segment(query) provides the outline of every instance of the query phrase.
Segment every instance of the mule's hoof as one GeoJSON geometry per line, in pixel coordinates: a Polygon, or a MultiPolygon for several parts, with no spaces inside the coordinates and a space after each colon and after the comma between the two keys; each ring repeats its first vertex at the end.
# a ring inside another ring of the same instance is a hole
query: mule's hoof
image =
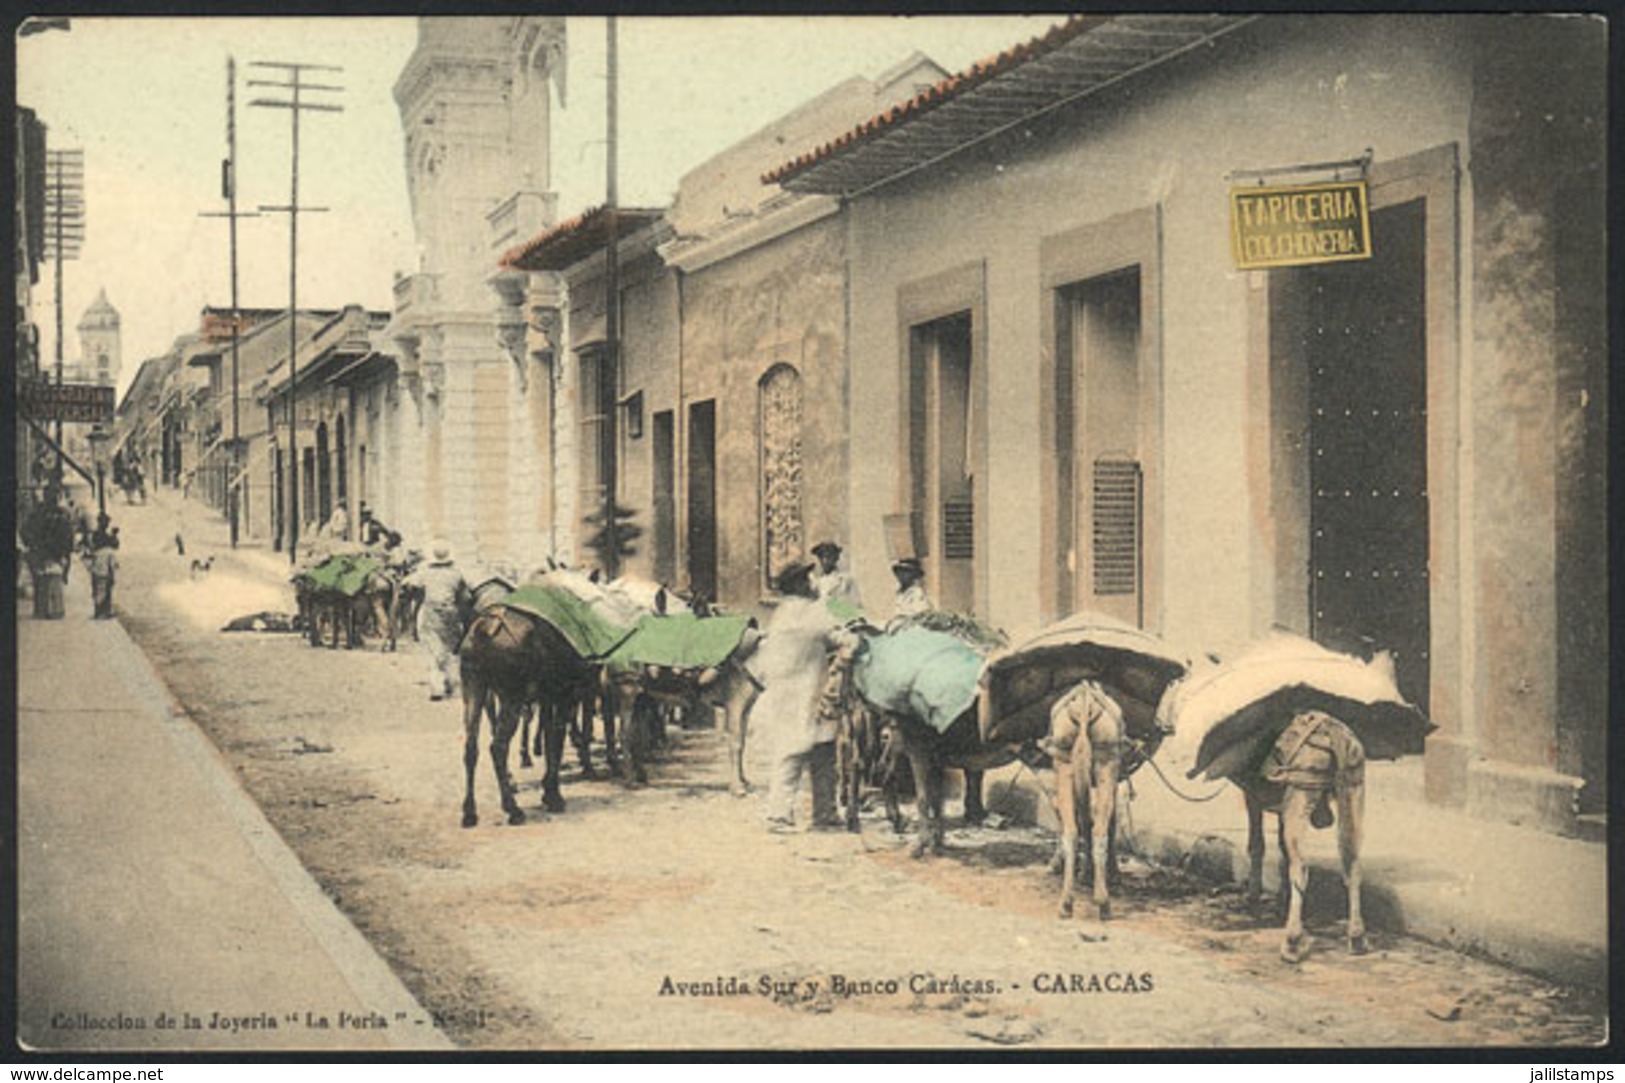
{"type": "Polygon", "coordinates": [[[1296,964],[1302,961],[1308,954],[1308,947],[1306,937],[1288,937],[1283,943],[1281,950],[1281,957],[1284,962],[1291,964],[1296,964]]]}
{"type": "Polygon", "coordinates": [[[1107,902],[1102,902],[1097,905],[1098,917],[1101,922],[1109,921],[1111,917],[1111,905],[1109,901],[1107,902]]]}
{"type": "Polygon", "coordinates": [[[966,809],[963,819],[964,826],[974,827],[978,827],[985,823],[987,817],[987,813],[985,809],[966,809]]]}
{"type": "Polygon", "coordinates": [[[1363,933],[1349,937],[1348,945],[1350,954],[1357,956],[1368,954],[1370,950],[1369,942],[1367,936],[1363,933]]]}
{"type": "Polygon", "coordinates": [[[931,849],[931,845],[926,839],[918,839],[910,848],[910,857],[916,859],[923,859],[931,849]]]}
{"type": "Polygon", "coordinates": [[[1062,900],[1058,907],[1057,914],[1058,918],[1063,920],[1070,919],[1073,915],[1074,906],[1072,899],[1068,898],[1062,900]]]}
{"type": "Polygon", "coordinates": [[[523,824],[526,820],[526,815],[521,809],[515,808],[508,812],[508,823],[511,825],[518,825],[523,824]]]}
{"type": "Polygon", "coordinates": [[[462,828],[471,828],[477,826],[478,822],[477,814],[473,812],[465,812],[462,817],[461,824],[462,828]]]}
{"type": "Polygon", "coordinates": [[[547,811],[551,813],[560,813],[564,812],[566,805],[565,800],[559,794],[547,794],[543,796],[542,807],[547,811]]]}

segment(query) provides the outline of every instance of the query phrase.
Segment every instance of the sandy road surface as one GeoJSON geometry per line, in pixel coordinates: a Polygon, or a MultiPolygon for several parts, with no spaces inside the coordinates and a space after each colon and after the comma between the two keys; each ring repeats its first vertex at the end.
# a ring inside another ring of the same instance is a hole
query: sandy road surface
{"type": "MultiPolygon", "coordinates": [[[[120,508],[127,544],[119,601],[125,622],[188,710],[212,737],[294,850],[455,1040],[469,1049],[706,1049],[1380,1046],[1585,1043],[1603,1038],[1603,1009],[1568,990],[1410,940],[1378,934],[1373,955],[1351,959],[1340,948],[1340,914],[1310,913],[1316,954],[1296,969],[1277,962],[1278,930],[1243,913],[1238,897],[1177,873],[1130,862],[1112,923],[1054,918],[1055,882],[1043,871],[1051,839],[1032,828],[950,832],[950,856],[914,862],[880,818],[865,819],[863,835],[764,832],[758,800],[729,797],[715,733],[679,730],[646,789],[632,790],[567,769],[563,815],[540,812],[539,770],[518,770],[527,824],[503,824],[487,761],[479,769],[480,826],[460,829],[462,735],[458,705],[428,701],[417,654],[313,649],[293,635],[219,633],[228,616],[292,606],[273,553],[220,550],[218,526],[193,526],[188,555],[215,552],[214,570],[195,580],[173,549],[173,510],[120,508]]],[[[767,777],[757,744],[755,778],[767,777]]]]}

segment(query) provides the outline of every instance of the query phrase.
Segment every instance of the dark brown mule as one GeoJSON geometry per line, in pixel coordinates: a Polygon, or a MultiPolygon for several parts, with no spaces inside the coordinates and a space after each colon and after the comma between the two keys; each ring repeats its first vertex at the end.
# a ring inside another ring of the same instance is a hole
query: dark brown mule
{"type": "Polygon", "coordinates": [[[459,654],[464,708],[466,788],[462,824],[468,828],[478,823],[473,779],[479,757],[478,738],[482,713],[493,717],[491,755],[504,811],[512,825],[526,819],[517,803],[508,764],[509,749],[522,710],[533,703],[544,738],[546,762],[543,784],[543,809],[558,813],[565,808],[558,784],[567,716],[593,678],[593,670],[551,624],[514,609],[499,605],[477,614],[466,634],[459,654]]]}
{"type": "Polygon", "coordinates": [[[899,755],[907,757],[913,776],[919,832],[910,854],[917,858],[944,850],[945,824],[943,809],[947,768],[959,769],[964,775],[964,823],[979,826],[987,817],[982,793],[984,772],[1012,761],[1017,753],[1012,747],[986,745],[980,739],[977,711],[974,706],[955,719],[945,732],[939,733],[927,723],[896,712],[879,712],[882,744],[881,773],[890,774],[899,755]]]}

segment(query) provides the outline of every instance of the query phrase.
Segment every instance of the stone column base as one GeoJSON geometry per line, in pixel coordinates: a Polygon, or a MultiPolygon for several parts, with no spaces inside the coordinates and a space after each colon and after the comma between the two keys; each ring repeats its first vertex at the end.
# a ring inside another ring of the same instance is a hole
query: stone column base
{"type": "Polygon", "coordinates": [[[1477,754],[1470,743],[1452,735],[1436,732],[1426,739],[1424,751],[1424,789],[1426,801],[1430,804],[1459,808],[1466,805],[1468,789],[1468,767],[1477,754]]]}
{"type": "Polygon", "coordinates": [[[1571,838],[1577,834],[1578,796],[1584,780],[1546,769],[1480,759],[1467,767],[1467,812],[1473,817],[1529,826],[1571,838]]]}

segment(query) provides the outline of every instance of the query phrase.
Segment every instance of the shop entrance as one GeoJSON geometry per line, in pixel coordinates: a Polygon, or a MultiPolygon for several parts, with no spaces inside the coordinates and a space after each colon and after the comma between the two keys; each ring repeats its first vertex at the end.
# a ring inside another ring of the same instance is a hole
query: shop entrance
{"type": "Polygon", "coordinates": [[[1309,533],[1309,628],[1314,639],[1328,647],[1364,654],[1386,649],[1394,654],[1400,690],[1424,710],[1429,703],[1430,659],[1429,505],[1427,467],[1427,353],[1425,309],[1425,201],[1413,200],[1371,214],[1373,258],[1297,270],[1281,292],[1278,318],[1294,330],[1296,351],[1306,366],[1309,533]]]}

